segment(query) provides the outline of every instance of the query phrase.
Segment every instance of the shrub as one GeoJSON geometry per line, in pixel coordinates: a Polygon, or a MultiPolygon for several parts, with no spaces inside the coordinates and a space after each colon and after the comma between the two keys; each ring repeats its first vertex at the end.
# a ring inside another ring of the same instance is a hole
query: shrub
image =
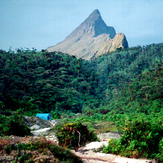
{"type": "Polygon", "coordinates": [[[104,153],[108,153],[119,154],[120,150],[119,146],[119,142],[115,139],[111,139],[109,142],[109,145],[105,147],[104,147],[103,151],[104,153]]]}
{"type": "Polygon", "coordinates": [[[0,115],[0,136],[8,135],[12,135],[21,136],[29,135],[31,134],[30,131],[29,127],[24,124],[24,118],[22,114],[17,111],[10,116],[8,116],[0,115]]]}
{"type": "MultiPolygon", "coordinates": [[[[16,157],[19,157],[19,161],[24,162],[28,162],[35,157],[33,153],[29,152],[32,151],[37,151],[39,153],[45,153],[43,154],[48,155],[48,149],[54,157],[54,160],[60,160],[55,162],[64,161],[70,163],[82,163],[82,162],[79,157],[78,157],[71,152],[70,150],[66,149],[65,149],[54,144],[50,141],[44,140],[44,139],[42,140],[37,140],[34,142],[29,143],[27,144],[21,143],[14,145],[16,144],[7,145],[5,149],[6,153],[9,154],[10,154],[12,150],[16,150],[19,151],[19,156],[16,157]],[[22,149],[24,151],[21,153],[22,149]]],[[[47,162],[47,160],[44,160],[44,162],[47,162]]],[[[44,158],[47,159],[49,158],[44,158]]],[[[34,160],[33,162],[35,162],[34,160]]]]}
{"type": "Polygon", "coordinates": [[[57,110],[53,110],[51,111],[51,115],[52,119],[60,119],[61,117],[61,113],[56,109],[57,110]]]}
{"type": "Polygon", "coordinates": [[[158,145],[159,148],[159,152],[156,156],[155,158],[158,163],[163,163],[163,138],[162,138],[159,143],[159,147],[158,145]]]}
{"type": "Polygon", "coordinates": [[[59,141],[59,145],[60,145],[64,147],[72,148],[76,150],[82,145],[86,145],[84,144],[89,141],[93,141],[97,140],[97,135],[93,132],[88,130],[87,126],[80,124],[82,123],[75,122],[73,123],[67,123],[59,125],[55,128],[57,128],[57,136],[59,141]]]}
{"type": "Polygon", "coordinates": [[[124,132],[122,136],[119,140],[115,140],[111,141],[107,147],[102,150],[106,153],[109,153],[120,154],[128,157],[132,157],[136,158],[141,157],[146,157],[153,158],[162,152],[162,147],[163,141],[162,143],[163,128],[158,124],[153,124],[149,122],[142,120],[133,120],[135,121],[128,122],[125,127],[124,132]]]}

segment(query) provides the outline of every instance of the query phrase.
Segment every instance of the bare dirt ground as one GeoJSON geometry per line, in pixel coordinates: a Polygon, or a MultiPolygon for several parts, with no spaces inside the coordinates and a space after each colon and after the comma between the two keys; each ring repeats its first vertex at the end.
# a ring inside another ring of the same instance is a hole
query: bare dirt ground
{"type": "Polygon", "coordinates": [[[86,163],[155,163],[155,161],[154,160],[140,159],[135,159],[122,157],[110,154],[99,153],[99,152],[96,153],[92,151],[88,151],[83,153],[78,152],[74,152],[75,154],[81,158],[82,158],[83,162],[86,163]]]}
{"type": "Polygon", "coordinates": [[[92,142],[88,144],[84,147],[79,148],[78,152],[72,151],[74,153],[82,159],[84,163],[155,163],[155,161],[154,160],[140,159],[136,159],[123,157],[116,155],[111,154],[107,154],[100,152],[94,152],[96,151],[101,147],[104,145],[104,146],[108,145],[108,143],[109,139],[114,138],[119,139],[120,137],[120,135],[118,133],[110,132],[108,133],[102,133],[98,135],[98,137],[100,140],[100,142],[92,142]]]}
{"type": "Polygon", "coordinates": [[[93,142],[89,144],[88,144],[84,147],[79,148],[78,152],[72,151],[74,153],[82,159],[84,163],[155,163],[155,161],[154,160],[140,159],[136,159],[123,157],[111,154],[107,154],[100,152],[96,152],[92,149],[97,149],[97,147],[99,148],[102,144],[107,145],[107,141],[103,141],[105,142],[93,142]]]}

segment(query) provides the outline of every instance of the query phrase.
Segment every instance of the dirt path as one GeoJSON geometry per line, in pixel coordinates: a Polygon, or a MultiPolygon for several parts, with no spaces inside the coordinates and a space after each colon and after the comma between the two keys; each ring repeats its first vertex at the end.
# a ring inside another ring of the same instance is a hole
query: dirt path
{"type": "Polygon", "coordinates": [[[93,152],[92,150],[84,151],[83,151],[79,149],[79,151],[78,152],[72,151],[74,153],[82,159],[84,163],[155,163],[155,161],[154,160],[140,159],[135,159],[123,157],[115,155],[102,153],[100,152],[93,152]]]}
{"type": "Polygon", "coordinates": [[[78,152],[74,152],[76,151],[72,150],[73,154],[74,153],[82,159],[84,163],[154,163],[156,162],[152,160],[142,159],[135,159],[123,157],[111,154],[107,154],[100,152],[94,152],[94,150],[99,148],[103,145],[107,145],[108,143],[107,141],[104,141],[100,142],[92,142],[88,144],[84,147],[79,148],[78,152]]]}

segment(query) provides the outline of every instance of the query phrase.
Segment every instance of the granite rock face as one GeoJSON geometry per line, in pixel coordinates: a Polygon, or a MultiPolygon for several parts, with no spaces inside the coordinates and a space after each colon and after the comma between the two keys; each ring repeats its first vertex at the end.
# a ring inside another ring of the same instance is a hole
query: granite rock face
{"type": "Polygon", "coordinates": [[[76,37],[80,38],[84,36],[98,37],[96,36],[103,34],[109,34],[110,36],[110,38],[114,38],[114,37],[116,33],[114,28],[106,25],[101,16],[99,11],[98,10],[94,10],[86,20],[70,34],[66,39],[68,39],[78,36],[76,37]]]}
{"type": "Polygon", "coordinates": [[[101,16],[99,11],[96,8],[90,15],[83,23],[74,30],[71,34],[67,36],[65,40],[61,42],[54,46],[47,48],[47,51],[51,52],[54,51],[60,51],[64,53],[69,53],[67,54],[73,55],[79,58],[82,58],[87,60],[95,58],[107,52],[115,51],[118,48],[126,48],[128,47],[128,43],[126,38],[124,34],[121,33],[117,34],[114,28],[106,25],[101,16]]]}
{"type": "Polygon", "coordinates": [[[117,33],[113,39],[112,46],[110,49],[110,51],[114,51],[118,48],[125,48],[123,49],[128,48],[128,43],[126,38],[124,34],[122,33],[118,33],[118,35],[117,33]]]}

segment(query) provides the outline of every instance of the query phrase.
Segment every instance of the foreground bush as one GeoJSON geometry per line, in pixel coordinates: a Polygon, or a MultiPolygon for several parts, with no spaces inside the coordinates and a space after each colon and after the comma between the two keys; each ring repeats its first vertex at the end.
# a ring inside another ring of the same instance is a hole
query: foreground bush
{"type": "Polygon", "coordinates": [[[142,120],[134,120],[136,121],[129,122],[125,127],[124,132],[122,136],[119,140],[112,140],[110,141],[108,146],[103,149],[104,152],[107,153],[119,154],[125,156],[135,158],[143,157],[154,158],[157,156],[161,160],[160,158],[162,154],[163,150],[163,146],[162,148],[163,142],[162,138],[163,132],[163,128],[161,125],[157,124],[153,124],[149,122],[142,120]]]}
{"type": "Polygon", "coordinates": [[[10,135],[23,136],[32,134],[30,132],[30,131],[29,127],[24,124],[24,118],[22,114],[17,111],[16,112],[9,116],[1,115],[0,116],[0,136],[10,135]]]}
{"type": "Polygon", "coordinates": [[[57,128],[57,137],[59,141],[59,145],[63,146],[64,147],[72,148],[76,150],[80,147],[80,146],[85,145],[86,142],[92,141],[96,141],[97,139],[97,135],[94,133],[88,130],[87,126],[83,125],[80,123],[74,122],[76,123],[68,123],[59,125],[55,128],[57,128]]]}
{"type": "Polygon", "coordinates": [[[26,143],[10,144],[5,147],[5,151],[7,155],[9,155],[15,153],[15,161],[17,161],[21,163],[28,163],[41,162],[48,163],[53,162],[57,163],[61,162],[66,163],[82,163],[82,161],[75,155],[69,150],[58,146],[52,142],[44,139],[39,140],[33,141],[26,143]]]}
{"type": "Polygon", "coordinates": [[[158,163],[163,163],[163,137],[159,143],[159,152],[156,156],[155,158],[158,163]]]}

